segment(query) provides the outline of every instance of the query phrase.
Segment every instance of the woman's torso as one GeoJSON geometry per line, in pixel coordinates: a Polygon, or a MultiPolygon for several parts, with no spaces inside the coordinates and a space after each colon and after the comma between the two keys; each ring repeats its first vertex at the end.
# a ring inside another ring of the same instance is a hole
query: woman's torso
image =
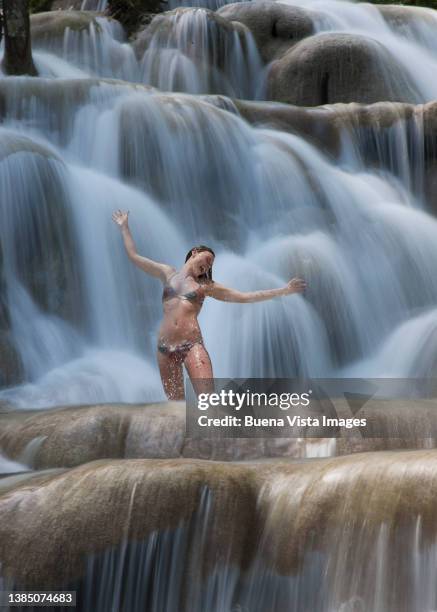
{"type": "Polygon", "coordinates": [[[201,332],[197,318],[202,306],[205,295],[202,286],[191,277],[183,279],[176,272],[164,283],[163,294],[163,306],[164,316],[159,330],[158,339],[158,343],[162,343],[174,345],[187,341],[197,341],[202,339],[201,332]]]}

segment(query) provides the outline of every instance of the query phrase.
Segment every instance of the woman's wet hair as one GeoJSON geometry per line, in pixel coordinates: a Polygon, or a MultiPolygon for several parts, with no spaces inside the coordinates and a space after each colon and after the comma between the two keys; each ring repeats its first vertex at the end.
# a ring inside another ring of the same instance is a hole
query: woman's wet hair
{"type": "MultiPolygon", "coordinates": [[[[185,263],[191,258],[194,252],[208,252],[212,254],[214,258],[215,257],[215,253],[214,252],[210,247],[203,245],[198,245],[200,246],[193,247],[187,254],[185,259],[185,263]]],[[[202,278],[207,281],[212,281],[212,267],[211,267],[206,274],[202,275],[202,278]]]]}

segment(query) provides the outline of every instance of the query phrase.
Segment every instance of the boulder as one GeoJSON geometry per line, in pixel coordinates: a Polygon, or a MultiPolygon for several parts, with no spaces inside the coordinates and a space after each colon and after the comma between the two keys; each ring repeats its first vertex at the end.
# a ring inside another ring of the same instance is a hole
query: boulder
{"type": "Polygon", "coordinates": [[[243,2],[225,5],[217,11],[217,14],[231,21],[243,23],[251,32],[254,38],[261,56],[266,63],[280,57],[298,42],[314,33],[314,26],[309,12],[302,8],[274,2],[258,1],[249,2],[243,2]]]}
{"type": "MultiPolygon", "coordinates": [[[[157,459],[189,458],[228,461],[254,460],[270,458],[285,459],[314,456],[316,452],[320,455],[345,454],[376,450],[419,448],[433,446],[437,447],[437,414],[435,402],[426,399],[399,400],[370,400],[361,408],[359,417],[368,419],[364,433],[356,430],[341,430],[336,438],[314,438],[314,428],[297,437],[243,438],[222,438],[218,437],[188,438],[185,433],[185,404],[181,402],[142,405],[114,404],[55,408],[44,410],[15,412],[11,409],[0,414],[0,453],[12,460],[26,463],[37,469],[72,467],[102,458],[142,458],[157,459]]],[[[351,417],[338,405],[337,410],[339,417],[347,418],[351,417]]]]}
{"type": "Polygon", "coordinates": [[[380,102],[368,105],[355,103],[343,104],[339,103],[320,107],[306,107],[274,102],[257,102],[241,100],[235,100],[234,104],[241,116],[251,124],[300,134],[304,138],[331,155],[337,155],[340,151],[342,130],[388,130],[402,122],[414,121],[417,113],[421,112],[422,107],[404,103],[380,102]]]}
{"type": "Polygon", "coordinates": [[[229,460],[258,458],[265,456],[299,456],[303,449],[296,439],[251,439],[193,440],[185,438],[185,404],[177,402],[136,406],[119,404],[60,408],[24,413],[21,409],[18,413],[10,412],[0,415],[0,450],[9,457],[25,459],[38,469],[53,467],[71,467],[102,458],[177,458],[182,457],[229,460]],[[40,440],[29,458],[29,451],[34,440],[40,440]]]}
{"type": "Polygon", "coordinates": [[[356,102],[369,104],[380,101],[418,102],[418,96],[400,69],[396,61],[381,44],[364,36],[341,33],[324,33],[307,38],[296,45],[279,59],[272,63],[268,77],[268,98],[274,100],[302,106],[314,106],[338,103],[356,102]]]}
{"type": "Polygon", "coordinates": [[[94,585],[92,603],[80,608],[104,612],[115,595],[123,600],[125,610],[204,610],[231,609],[236,601],[245,610],[276,612],[292,609],[298,595],[304,610],[322,609],[327,600],[335,610],[345,609],[341,603],[359,595],[362,610],[373,610],[375,591],[382,610],[415,610],[414,602],[432,587],[435,564],[429,567],[431,550],[437,534],[435,516],[437,509],[437,450],[407,452],[364,453],[340,457],[293,462],[222,463],[193,460],[99,460],[68,470],[17,479],[0,489],[0,557],[3,585],[40,590],[73,587],[83,599],[94,585]],[[116,589],[122,575],[129,578],[128,595],[116,589]],[[300,586],[317,583],[317,592],[300,586]],[[385,561],[375,573],[375,558],[385,561]],[[421,562],[429,571],[417,572],[421,562]],[[201,592],[208,594],[207,606],[201,592]]]}
{"type": "Polygon", "coordinates": [[[256,533],[256,488],[253,483],[258,479],[257,470],[245,466],[184,460],[152,460],[132,459],[95,461],[68,471],[44,474],[39,477],[18,482],[17,486],[4,492],[0,489],[0,560],[3,578],[40,589],[44,586],[66,584],[86,573],[86,555],[98,553],[121,544],[126,538],[130,541],[140,541],[154,533],[178,527],[193,518],[206,489],[213,495],[214,522],[209,525],[205,541],[206,551],[193,550],[194,559],[206,561],[205,573],[219,560],[240,564],[245,556],[254,554],[255,540],[247,540],[247,533],[252,530],[256,533]],[[67,551],[69,562],[60,562],[67,551]],[[238,522],[231,519],[238,516],[238,522]]]}
{"type": "Polygon", "coordinates": [[[83,11],[53,11],[37,13],[31,16],[31,31],[32,41],[35,45],[48,39],[51,40],[64,37],[64,32],[68,29],[77,32],[87,30],[92,23],[99,30],[99,26],[95,19],[95,14],[83,11]]]}

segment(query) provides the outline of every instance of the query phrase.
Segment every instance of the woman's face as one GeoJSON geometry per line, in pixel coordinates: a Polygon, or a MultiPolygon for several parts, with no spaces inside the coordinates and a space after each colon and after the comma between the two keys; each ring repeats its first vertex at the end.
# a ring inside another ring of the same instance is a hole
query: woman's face
{"type": "Polygon", "coordinates": [[[194,251],[190,259],[194,275],[195,277],[206,275],[211,269],[214,261],[214,257],[211,253],[207,251],[203,251],[199,252],[198,251],[194,251]]]}

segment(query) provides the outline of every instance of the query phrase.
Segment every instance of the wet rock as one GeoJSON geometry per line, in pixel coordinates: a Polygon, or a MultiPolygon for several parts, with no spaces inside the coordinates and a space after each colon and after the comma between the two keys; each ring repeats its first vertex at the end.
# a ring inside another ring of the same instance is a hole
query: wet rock
{"type": "Polygon", "coordinates": [[[67,29],[77,32],[87,30],[92,23],[98,30],[99,26],[93,14],[83,11],[53,11],[39,13],[31,16],[31,32],[33,44],[37,44],[46,41],[47,39],[62,38],[67,29]]]}
{"type": "MultiPolygon", "coordinates": [[[[145,551],[151,551],[154,562],[146,565],[136,579],[148,585],[148,593],[158,586],[156,554],[171,561],[170,568],[190,568],[188,585],[186,573],[172,574],[182,580],[181,598],[186,596],[194,581],[199,589],[214,572],[229,571],[250,591],[256,586],[269,584],[270,602],[279,601],[281,605],[267,608],[275,612],[290,608],[294,582],[283,584],[287,577],[306,583],[310,576],[320,581],[322,598],[330,597],[336,606],[355,595],[357,583],[369,585],[361,594],[365,609],[371,610],[378,577],[375,573],[375,555],[384,560],[384,588],[378,591],[378,601],[384,601],[384,609],[414,610],[414,594],[411,589],[418,557],[407,554],[416,543],[432,544],[436,536],[437,481],[434,476],[437,464],[437,451],[365,453],[341,457],[288,463],[274,462],[236,464],[193,460],[99,460],[73,469],[23,478],[0,490],[0,556],[3,578],[21,587],[45,589],[76,583],[91,568],[89,578],[103,585],[102,563],[127,571],[133,560],[127,546],[138,542],[136,561],[146,558],[145,551]],[[101,555],[100,567],[90,559],[101,555]],[[399,582],[400,573],[404,576],[402,587],[399,582]]],[[[252,605],[251,610],[266,610],[266,606],[252,605]]],[[[101,605],[92,609],[105,610],[101,605]]]]}
{"type": "Polygon", "coordinates": [[[299,456],[301,451],[296,439],[273,439],[269,440],[255,439],[193,440],[185,438],[185,403],[168,403],[139,406],[113,405],[71,407],[26,413],[9,413],[0,417],[0,449],[11,458],[21,457],[32,440],[44,438],[32,457],[32,465],[39,469],[51,467],[70,467],[105,457],[122,458],[126,457],[161,458],[188,457],[223,460],[250,459],[268,456],[299,456]]]}
{"type": "MultiPolygon", "coordinates": [[[[398,562],[420,532],[420,538],[435,537],[434,507],[436,502],[436,482],[432,475],[432,467],[437,457],[437,451],[425,451],[366,453],[323,460],[316,460],[299,465],[294,464],[285,469],[281,478],[272,477],[260,495],[259,506],[266,504],[267,523],[265,528],[267,556],[273,555],[280,572],[286,574],[300,566],[302,551],[311,549],[320,552],[331,549],[331,558],[344,559],[347,576],[354,575],[363,581],[365,574],[369,577],[378,541],[390,554],[390,570],[385,577],[390,582],[396,582],[400,571],[414,571],[398,562]],[[387,526],[387,549],[380,539],[382,525],[387,526]],[[396,538],[399,533],[403,533],[405,550],[396,538]],[[358,542],[361,551],[357,560],[358,542]],[[416,523],[420,514],[420,528],[416,523]]],[[[333,580],[338,568],[327,580],[333,580]]],[[[363,609],[372,609],[369,604],[363,609]]]]}
{"type": "MultiPolygon", "coordinates": [[[[205,437],[197,440],[185,436],[185,403],[166,403],[134,406],[118,404],[57,408],[35,411],[10,411],[0,416],[0,452],[12,460],[22,461],[29,448],[33,447],[31,464],[36,468],[71,467],[102,458],[193,458],[224,461],[252,460],[271,458],[285,459],[378,450],[428,448],[437,447],[437,407],[434,401],[425,399],[391,401],[373,400],[360,410],[359,418],[366,418],[368,423],[364,430],[341,430],[336,438],[224,438],[205,437]]],[[[339,417],[348,418],[352,415],[340,412],[339,417]]],[[[315,435],[311,429],[306,435],[315,435]]]]}
{"type": "Polygon", "coordinates": [[[16,422],[11,415],[3,419],[0,429],[0,447],[4,449],[8,455],[20,456],[29,443],[37,437],[44,436],[44,440],[33,459],[33,465],[39,469],[49,467],[70,467],[104,457],[142,457],[167,458],[180,456],[183,444],[185,419],[185,412],[179,405],[134,407],[112,405],[54,409],[30,414],[16,422]],[[21,438],[16,435],[21,431],[21,438]]]}
{"type": "Polygon", "coordinates": [[[418,101],[418,96],[406,79],[393,57],[377,42],[362,36],[339,33],[335,34],[328,33],[316,35],[302,41],[271,65],[269,75],[268,98],[274,100],[302,106],[315,106],[328,104],[356,102],[369,104],[380,101],[396,101],[413,102],[418,101]]]}
{"type": "Polygon", "coordinates": [[[338,126],[335,121],[336,113],[329,113],[325,108],[307,108],[273,102],[256,102],[236,100],[234,103],[242,117],[252,124],[259,126],[263,126],[299,134],[309,139],[318,146],[334,154],[338,151],[340,143],[338,126]]]}
{"type": "Polygon", "coordinates": [[[421,108],[409,104],[382,102],[369,105],[355,103],[330,105],[329,107],[303,107],[273,102],[258,102],[235,100],[234,104],[243,118],[255,125],[272,127],[272,128],[299,134],[330,154],[337,155],[340,149],[342,131],[373,130],[377,131],[388,130],[402,122],[407,122],[414,119],[416,112],[421,112],[421,108]]]}
{"type": "Polygon", "coordinates": [[[178,460],[169,461],[133,460],[96,461],[61,473],[43,475],[37,479],[25,480],[3,494],[0,489],[0,557],[3,578],[13,578],[17,583],[37,586],[63,584],[84,574],[86,556],[118,545],[126,538],[131,541],[140,540],[157,531],[177,527],[191,518],[198,507],[205,488],[213,494],[214,522],[209,525],[206,537],[208,550],[213,551],[212,556],[194,549],[194,555],[204,557],[205,573],[213,562],[221,560],[241,564],[245,556],[253,555],[255,542],[247,539],[247,532],[255,528],[256,489],[253,481],[257,479],[256,471],[247,467],[178,460]],[[68,563],[60,563],[58,555],[69,550],[68,563]],[[230,522],[231,516],[238,516],[244,528],[240,528],[240,522],[230,522]],[[50,537],[46,530],[50,524],[50,537]]]}
{"type": "Polygon", "coordinates": [[[244,2],[226,5],[218,10],[217,14],[231,21],[241,22],[251,31],[263,60],[268,62],[281,56],[298,42],[314,33],[313,22],[308,12],[304,9],[275,2],[255,1],[253,2],[244,2]]]}

